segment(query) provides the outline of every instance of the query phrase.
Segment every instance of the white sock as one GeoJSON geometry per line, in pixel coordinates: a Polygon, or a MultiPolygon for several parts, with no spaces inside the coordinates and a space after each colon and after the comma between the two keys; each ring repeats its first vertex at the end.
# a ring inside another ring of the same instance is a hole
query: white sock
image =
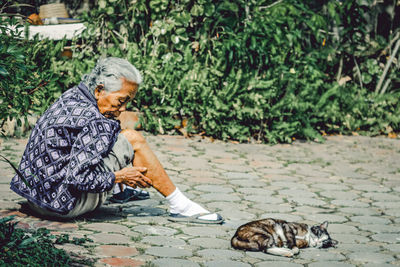
{"type": "MultiPolygon", "coordinates": [[[[177,187],[176,190],[165,198],[168,200],[170,208],[170,213],[175,214],[180,214],[184,216],[190,216],[201,213],[209,213],[209,211],[205,209],[198,204],[188,199],[177,187]]],[[[212,214],[206,215],[199,217],[200,219],[209,220],[216,220],[218,219],[218,215],[214,213],[212,214]]]]}

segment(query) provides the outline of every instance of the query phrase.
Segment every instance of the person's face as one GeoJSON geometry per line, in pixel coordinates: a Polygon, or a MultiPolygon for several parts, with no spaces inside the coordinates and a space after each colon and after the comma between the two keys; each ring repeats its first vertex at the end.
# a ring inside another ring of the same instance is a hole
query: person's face
{"type": "Polygon", "coordinates": [[[118,91],[110,92],[106,92],[103,85],[98,85],[94,91],[100,113],[102,113],[105,117],[110,118],[114,118],[118,117],[121,113],[126,110],[127,103],[133,99],[137,92],[138,86],[136,83],[129,81],[122,77],[122,88],[118,91]]]}

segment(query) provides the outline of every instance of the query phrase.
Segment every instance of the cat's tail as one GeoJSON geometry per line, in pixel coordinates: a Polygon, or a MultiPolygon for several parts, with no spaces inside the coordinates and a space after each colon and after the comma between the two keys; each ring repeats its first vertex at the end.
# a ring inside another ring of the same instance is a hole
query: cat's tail
{"type": "Polygon", "coordinates": [[[244,250],[257,251],[259,250],[259,247],[257,243],[255,242],[249,242],[243,241],[237,238],[237,236],[234,236],[231,240],[231,246],[236,249],[244,250]]]}

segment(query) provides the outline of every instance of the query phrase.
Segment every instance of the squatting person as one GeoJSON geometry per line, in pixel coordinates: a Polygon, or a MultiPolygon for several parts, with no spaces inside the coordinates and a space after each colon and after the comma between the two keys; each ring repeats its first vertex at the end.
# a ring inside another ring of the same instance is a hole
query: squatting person
{"type": "Polygon", "coordinates": [[[41,215],[66,218],[72,218],[94,210],[102,205],[118,183],[135,188],[139,187],[144,188],[152,186],[168,200],[171,221],[189,221],[203,223],[222,223],[223,219],[219,214],[210,212],[198,204],[190,200],[175,186],[141,134],[133,129],[121,130],[119,122],[115,119],[126,109],[127,103],[134,98],[142,79],[138,70],[126,60],[118,58],[106,58],[99,61],[90,74],[84,76],[80,84],[68,90],[40,117],[31,134],[19,166],[20,171],[28,185],[17,175],[11,180],[11,189],[28,200],[30,207],[41,215]]]}

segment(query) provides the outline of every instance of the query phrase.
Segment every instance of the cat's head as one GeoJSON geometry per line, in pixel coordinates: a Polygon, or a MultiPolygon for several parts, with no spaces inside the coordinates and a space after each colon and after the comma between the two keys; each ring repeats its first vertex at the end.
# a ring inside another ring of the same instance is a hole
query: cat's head
{"type": "Polygon", "coordinates": [[[337,245],[338,241],[332,239],[327,231],[328,223],[326,220],[325,222],[319,225],[315,225],[310,228],[310,242],[309,247],[324,248],[334,247],[337,245]]]}

